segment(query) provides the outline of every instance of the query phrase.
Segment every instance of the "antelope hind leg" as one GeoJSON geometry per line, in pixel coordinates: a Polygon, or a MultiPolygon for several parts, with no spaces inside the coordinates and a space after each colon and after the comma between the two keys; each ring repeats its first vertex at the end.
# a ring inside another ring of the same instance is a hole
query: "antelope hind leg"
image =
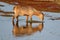
{"type": "Polygon", "coordinates": [[[16,18],[18,23],[18,16],[16,18]]]}
{"type": "Polygon", "coordinates": [[[14,17],[15,19],[14,15],[12,18],[12,22],[14,22],[14,17]]]}
{"type": "Polygon", "coordinates": [[[28,22],[28,16],[26,16],[26,22],[28,22]]]}

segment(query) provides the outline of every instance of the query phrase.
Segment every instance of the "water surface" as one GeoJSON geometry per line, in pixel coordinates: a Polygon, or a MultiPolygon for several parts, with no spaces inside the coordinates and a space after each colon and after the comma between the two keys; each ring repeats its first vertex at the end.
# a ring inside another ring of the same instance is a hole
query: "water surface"
{"type": "MultiPolygon", "coordinates": [[[[45,15],[44,15],[44,22],[43,22],[43,26],[41,26],[42,24],[41,23],[32,23],[32,26],[34,28],[38,27],[39,26],[43,28],[40,31],[38,30],[36,32],[32,32],[32,34],[29,35],[25,33],[24,35],[21,35],[21,36],[15,36],[12,31],[13,30],[14,26],[13,26],[12,17],[7,17],[7,16],[0,16],[0,40],[60,40],[60,31],[59,30],[60,30],[60,13],[53,13],[53,12],[43,12],[45,15]]],[[[19,17],[19,23],[18,23],[20,28],[21,26],[23,27],[24,26],[26,28],[26,20],[25,19],[26,17],[25,16],[23,17],[23,16],[19,17]]],[[[8,10],[8,11],[12,11],[12,9],[13,7],[11,8],[9,5],[6,4],[6,7],[10,9],[5,9],[5,7],[3,8],[0,7],[1,9],[5,11],[8,10]],[[8,6],[8,7],[7,6],[8,6]],[[5,9],[5,10],[4,9],[5,9]]],[[[41,21],[39,20],[39,18],[36,17],[36,16],[33,16],[33,20],[41,21]]],[[[31,25],[29,25],[30,23],[28,23],[29,26],[31,26],[31,25]]]]}

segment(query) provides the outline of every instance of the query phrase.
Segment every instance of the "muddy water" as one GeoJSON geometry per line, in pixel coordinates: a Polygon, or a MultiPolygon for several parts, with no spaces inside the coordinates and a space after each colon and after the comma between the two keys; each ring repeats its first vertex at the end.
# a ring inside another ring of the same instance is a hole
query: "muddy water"
{"type": "MultiPolygon", "coordinates": [[[[31,23],[27,23],[26,25],[26,21],[25,18],[27,17],[22,17],[24,16],[20,17],[19,18],[19,22],[12,22],[12,17],[10,16],[11,17],[5,16],[0,16],[0,40],[60,40],[60,13],[47,12],[43,12],[44,14],[44,22],[42,23],[43,22],[38,23],[38,22],[33,23],[35,22],[31,23]],[[15,30],[15,31],[14,32],[14,30],[15,30]]],[[[38,18],[35,16],[33,16],[33,20],[40,21],[39,18],[38,18]]],[[[5,11],[8,10],[7,8],[5,11]]],[[[6,8],[1,8],[4,9],[6,8]]],[[[11,8],[11,10],[12,10],[12,9],[11,8]]],[[[9,11],[10,11],[10,10],[9,9],[9,11]]]]}

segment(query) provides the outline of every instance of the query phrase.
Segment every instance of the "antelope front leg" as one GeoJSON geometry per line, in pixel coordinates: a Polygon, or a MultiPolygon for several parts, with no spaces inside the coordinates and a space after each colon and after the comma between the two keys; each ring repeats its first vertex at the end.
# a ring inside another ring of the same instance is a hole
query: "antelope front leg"
{"type": "Polygon", "coordinates": [[[30,24],[32,21],[32,16],[30,16],[30,24]]]}
{"type": "Polygon", "coordinates": [[[43,14],[41,15],[40,16],[41,21],[45,20],[44,19],[44,15],[43,14]]]}
{"type": "Polygon", "coordinates": [[[44,14],[40,13],[42,14],[39,14],[38,16],[42,22],[44,19],[44,14]]]}

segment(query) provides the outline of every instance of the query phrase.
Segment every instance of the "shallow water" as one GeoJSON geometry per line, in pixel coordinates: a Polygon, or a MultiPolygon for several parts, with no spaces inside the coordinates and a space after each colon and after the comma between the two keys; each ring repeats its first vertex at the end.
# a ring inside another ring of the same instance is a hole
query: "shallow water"
{"type": "MultiPolygon", "coordinates": [[[[15,33],[13,33],[14,26],[18,26],[15,24],[13,26],[12,17],[0,16],[0,40],[60,40],[60,30],[59,32],[60,28],[60,19],[57,18],[60,18],[60,13],[56,13],[48,12],[42,12],[46,15],[44,15],[44,19],[43,26],[41,26],[43,24],[39,23],[33,23],[32,22],[32,27],[29,22],[28,24],[28,28],[30,26],[33,28],[32,31],[35,27],[35,30],[33,31],[36,31],[31,33],[30,31],[31,34],[26,33],[22,35],[17,36],[13,34],[15,33]],[[40,26],[41,28],[42,27],[40,30],[40,31],[36,28],[40,26]]],[[[20,27],[24,27],[22,28],[26,29],[26,24],[25,20],[26,22],[25,18],[27,17],[22,17],[24,16],[20,17],[19,18],[19,24],[18,22],[19,26],[20,27]]],[[[38,20],[39,22],[39,18],[38,18],[34,16],[33,15],[33,20],[38,20]]],[[[7,8],[7,10],[8,10],[8,9],[7,8]]],[[[19,28],[19,30],[20,30],[20,29],[19,28]]],[[[24,31],[25,31],[25,30],[24,29],[24,31]]],[[[21,33],[20,32],[20,34],[21,34],[21,33]]]]}

